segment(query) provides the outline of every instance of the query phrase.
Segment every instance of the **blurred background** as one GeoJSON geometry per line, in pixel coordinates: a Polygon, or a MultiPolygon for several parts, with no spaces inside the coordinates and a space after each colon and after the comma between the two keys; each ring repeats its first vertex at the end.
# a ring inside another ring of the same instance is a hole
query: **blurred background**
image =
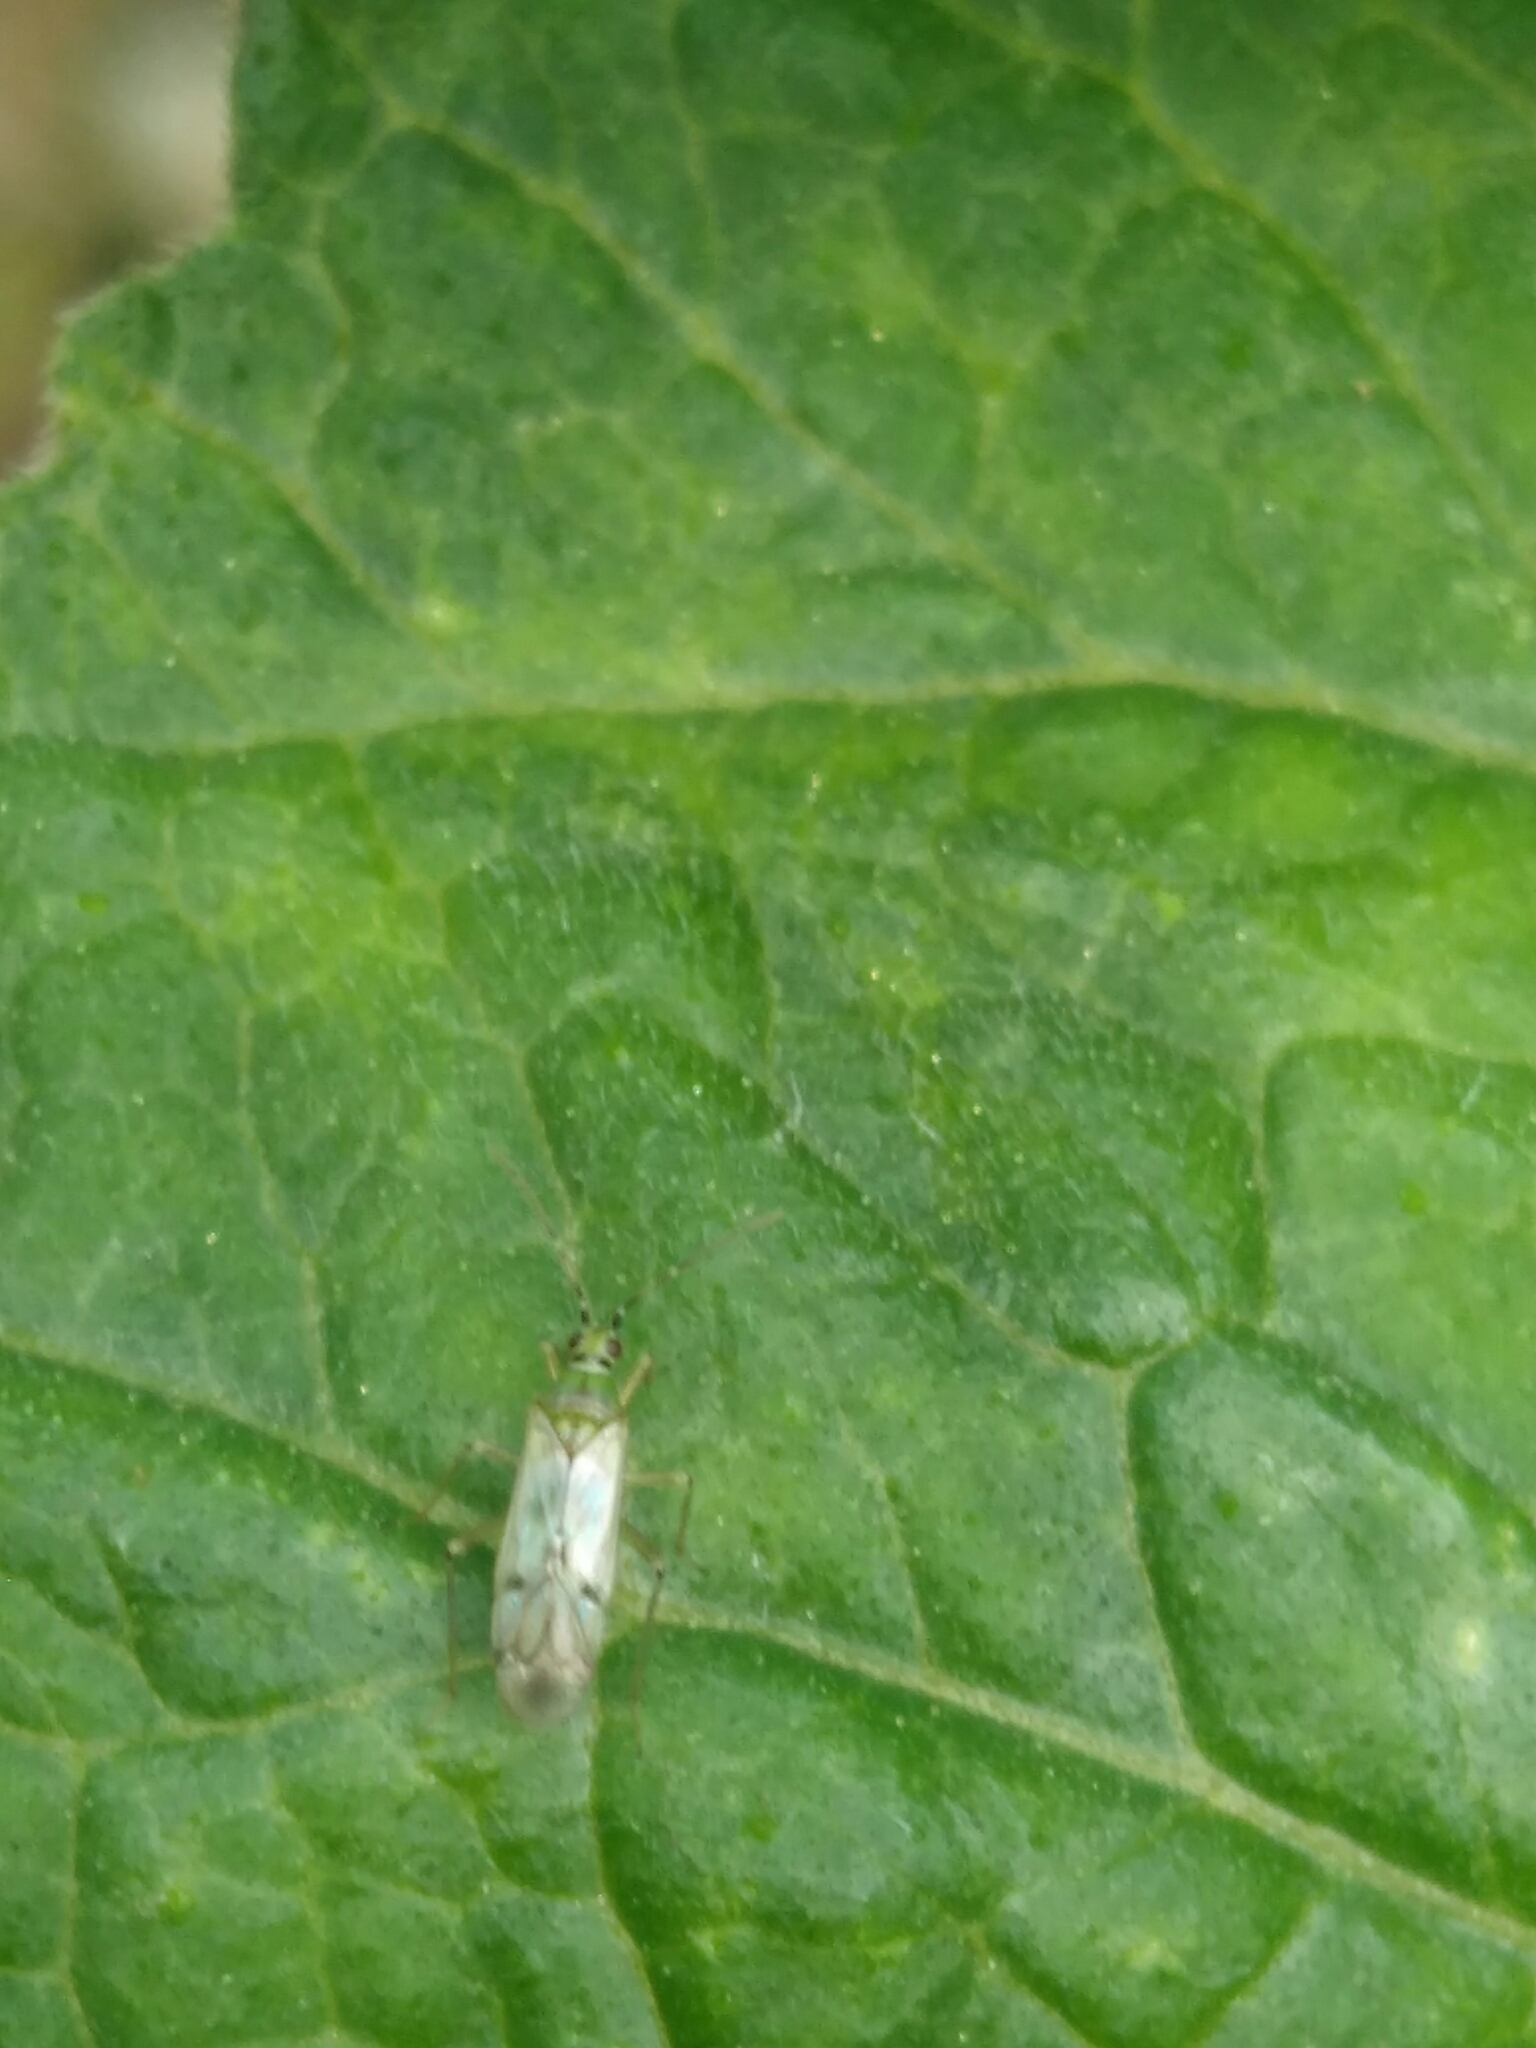
{"type": "Polygon", "coordinates": [[[228,146],[228,82],[237,18],[234,0],[0,0],[0,475],[37,460],[44,450],[43,385],[60,314],[70,303],[128,267],[154,262],[212,231],[225,205],[228,146]]]}

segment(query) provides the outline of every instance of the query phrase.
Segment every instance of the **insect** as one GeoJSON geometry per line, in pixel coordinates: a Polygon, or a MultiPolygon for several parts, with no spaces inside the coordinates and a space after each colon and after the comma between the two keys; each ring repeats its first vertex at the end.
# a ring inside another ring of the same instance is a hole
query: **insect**
{"type": "Polygon", "coordinates": [[[653,1579],[631,1686],[636,1729],[644,1653],[667,1570],[667,1556],[622,1520],[625,1489],[664,1486],[682,1494],[672,1555],[682,1553],[692,1496],[692,1476],[682,1471],[627,1471],[628,1407],[654,1370],[650,1353],[642,1355],[613,1397],[608,1388],[623,1356],[622,1325],[629,1311],[728,1240],[779,1221],[782,1211],[748,1218],[717,1234],[615,1308],[605,1323],[596,1321],[575,1265],[521,1174],[498,1154],[498,1161],[521,1186],[559,1258],[578,1305],[579,1322],[561,1348],[546,1340],[541,1348],[552,1386],[530,1406],[521,1454],[478,1438],[463,1447],[421,1515],[430,1515],[465,1462],[479,1456],[516,1471],[507,1514],[453,1536],[446,1545],[449,1692],[456,1691],[456,1567],[463,1554],[501,1530],[493,1574],[491,1643],[498,1693],[509,1713],[529,1726],[549,1727],[571,1714],[594,1674],[605,1635],[622,1534],[648,1565],[653,1579]]]}

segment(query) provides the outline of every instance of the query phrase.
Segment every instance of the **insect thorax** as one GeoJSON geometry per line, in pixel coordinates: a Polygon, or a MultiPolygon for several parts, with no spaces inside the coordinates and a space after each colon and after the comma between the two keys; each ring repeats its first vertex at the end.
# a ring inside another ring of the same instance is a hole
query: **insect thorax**
{"type": "Polygon", "coordinates": [[[535,1405],[548,1421],[568,1456],[574,1457],[606,1427],[620,1419],[620,1411],[614,1403],[603,1395],[580,1388],[559,1386],[538,1400],[535,1405]]]}

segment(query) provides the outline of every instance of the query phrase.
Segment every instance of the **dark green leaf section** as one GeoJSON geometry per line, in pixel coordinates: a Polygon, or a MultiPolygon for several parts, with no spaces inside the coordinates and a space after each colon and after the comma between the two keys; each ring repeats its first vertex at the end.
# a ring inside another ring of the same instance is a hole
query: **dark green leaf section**
{"type": "Polygon", "coordinates": [[[892,2028],[924,2041],[1180,2043],[1197,2023],[1223,2044],[1280,2039],[1294,2014],[1325,2009],[1345,2042],[1373,2010],[1422,2044],[1517,2040],[1530,1988],[1522,1965],[1438,1915],[1357,1886],[1178,1786],[1178,1764],[1136,1771],[936,1701],[740,1635],[667,1634],[649,1672],[641,1752],[629,1731],[625,1659],[614,1660],[594,1788],[580,1739],[523,1736],[500,1717],[482,1672],[450,1710],[438,1692],[434,1544],[393,1500],[241,1429],[13,1358],[0,1389],[8,1471],[27,1446],[38,1523],[71,1538],[72,1577],[16,1546],[5,1568],[54,1610],[81,1658],[145,1668],[158,1694],[153,1722],[82,1749],[18,1732],[5,1740],[4,1820],[29,1880],[0,1898],[14,2012],[44,1983],[65,1943],[67,1984],[97,2040],[218,2044],[233,2038],[398,2040],[687,2042],[855,2040],[892,2028]],[[244,1696],[207,1704],[211,1676],[239,1674],[254,1665],[244,1696]],[[313,1672],[315,1642],[336,1648],[329,1685],[313,1672]],[[231,1554],[208,1556],[209,1529],[240,1533],[231,1554]],[[349,1673],[343,1645],[366,1635],[366,1668],[349,1673]],[[195,1487],[219,1500],[215,1516],[186,1507],[195,1487]],[[163,1601],[174,1590],[176,1629],[164,1632],[163,1601]]]}
{"type": "Polygon", "coordinates": [[[70,1774],[60,1758],[7,1737],[0,1739],[0,1757],[5,1771],[5,1869],[0,1884],[0,1967],[10,1971],[36,1970],[47,1965],[58,1951],[68,1910],[70,1774]]]}
{"type": "Polygon", "coordinates": [[[16,1626],[6,1639],[13,1662],[35,1678],[27,1711],[18,1700],[6,1717],[18,1730],[86,1742],[155,1735],[172,1716],[221,1722],[259,1716],[433,1661],[441,1652],[440,1616],[432,1610],[436,1545],[425,1531],[400,1540],[408,1512],[385,1494],[285,1446],[249,1423],[212,1418],[204,1408],[113,1387],[109,1373],[49,1364],[9,1352],[1,1391],[8,1471],[28,1470],[27,1507],[10,1512],[0,1534],[16,1626]],[[216,1518],[207,1509],[211,1498],[226,1503],[216,1518]]]}
{"type": "Polygon", "coordinates": [[[1517,367],[1536,316],[1529,260],[1536,178],[1530,109],[1536,86],[1536,56],[1520,10],[1495,4],[1462,9],[1427,0],[1387,18],[1352,6],[1322,5],[1274,18],[1261,0],[1195,0],[1158,16],[1148,52],[1152,89],[1184,135],[1248,193],[1255,208],[1305,245],[1332,279],[1346,280],[1359,325],[1391,346],[1403,385],[1416,393],[1482,499],[1481,511],[1512,534],[1528,573],[1536,522],[1536,404],[1517,367]]]}
{"type": "Polygon", "coordinates": [[[74,2007],[57,1983],[44,1979],[19,1975],[0,1978],[0,2037],[32,2044],[32,2048],[80,2048],[86,2037],[74,2007]]]}
{"type": "Polygon", "coordinates": [[[1258,1096],[1268,1067],[1296,1037],[1398,1037],[1460,1048],[1467,1056],[1526,1061],[1536,1055],[1536,950],[1525,906],[1524,858],[1536,841],[1536,795],[1529,780],[1383,740],[1325,720],[1262,717],[1136,690],[1030,701],[990,709],[976,725],[971,810],[951,841],[963,873],[993,916],[1008,918],[1015,942],[1157,1036],[1203,1052],[1258,1096]]]}
{"type": "Polygon", "coordinates": [[[0,538],[0,659],[13,729],[103,734],[138,744],[379,729],[422,715],[579,702],[673,707],[854,694],[913,701],[971,686],[1144,674],[1528,749],[1533,731],[1536,420],[1525,370],[1536,344],[1529,220],[1536,165],[1519,7],[1490,5],[1471,22],[1418,0],[1391,21],[1339,0],[1272,25],[1262,3],[1182,5],[1140,26],[1118,7],[942,10],[918,0],[695,0],[684,8],[459,0],[423,25],[410,8],[269,0],[251,10],[240,77],[239,220],[219,246],[118,294],[78,322],[65,365],[64,460],[13,499],[0,538]]]}
{"type": "Polygon", "coordinates": [[[1384,2038],[1439,2044],[1516,2039],[1531,1997],[1527,1972],[1483,1944],[1318,1873],[1303,1860],[1192,1798],[943,1707],[747,1642],[688,1634],[671,1641],[650,1674],[645,1748],[638,1756],[618,1724],[598,1752],[600,1826],[611,1893],[649,1956],[658,2003],[677,2048],[729,2039],[756,2048],[888,2038],[1056,2048],[1086,2039],[1101,2044],[1279,2043],[1296,2024],[1328,2043],[1384,2038]]]}
{"type": "Polygon", "coordinates": [[[1407,1427],[1400,1414],[1323,1381],[1302,1357],[1215,1340],[1158,1366],[1139,1387],[1132,1428],[1144,1542],[1163,1617],[1198,1733],[1207,1749],[1282,1801],[1369,1840],[1391,1859],[1443,1874],[1457,1888],[1528,1917],[1536,1900],[1536,1741],[1529,1707],[1536,1694],[1536,1532],[1513,1504],[1407,1427]]]}
{"type": "Polygon", "coordinates": [[[438,1541],[391,1498],[246,1427],[10,1354],[0,1384],[5,1471],[29,1473],[30,1511],[1,1535],[7,1592],[22,1620],[7,1632],[6,1669],[36,1674],[29,1712],[7,1697],[0,1817],[7,1849],[0,1886],[0,1968],[38,1979],[0,1978],[0,2015],[32,2013],[47,2040],[43,1975],[59,1971],[94,2039],[133,2044],[311,2039],[331,2025],[355,2040],[501,2043],[520,1996],[541,2016],[537,2041],[576,2040],[595,2009],[618,2041],[649,2040],[643,1986],[599,1895],[582,1745],[564,1736],[520,1752],[486,1690],[448,1712],[443,1695],[438,1541]]]}
{"type": "Polygon", "coordinates": [[[1536,1139],[1536,1084],[1527,1066],[1456,1058],[1396,1042],[1353,1042],[1305,1049],[1277,1072],[1270,1099],[1279,1299],[1285,1327],[1326,1358],[1410,1408],[1524,1504],[1536,1500],[1536,1451],[1529,1426],[1529,1362],[1536,1337],[1536,1296],[1531,1273],[1532,1169],[1536,1139]],[[1352,1133],[1348,1147],[1326,1148],[1320,1134],[1341,1127],[1352,1133]]]}

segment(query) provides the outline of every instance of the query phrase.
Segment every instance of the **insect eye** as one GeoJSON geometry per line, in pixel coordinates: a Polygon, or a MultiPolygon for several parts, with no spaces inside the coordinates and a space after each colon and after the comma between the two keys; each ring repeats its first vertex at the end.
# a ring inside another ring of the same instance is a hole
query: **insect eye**
{"type": "Polygon", "coordinates": [[[623,1344],[617,1336],[610,1336],[605,1347],[607,1357],[612,1361],[618,1361],[623,1355],[623,1344]]]}
{"type": "Polygon", "coordinates": [[[581,1332],[573,1332],[568,1340],[567,1349],[571,1354],[575,1354],[581,1346],[581,1332]]]}

